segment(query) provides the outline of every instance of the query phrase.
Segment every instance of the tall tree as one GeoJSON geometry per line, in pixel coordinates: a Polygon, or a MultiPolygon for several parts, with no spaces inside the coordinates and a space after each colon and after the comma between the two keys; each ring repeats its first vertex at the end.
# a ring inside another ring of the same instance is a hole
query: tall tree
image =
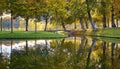
{"type": "Polygon", "coordinates": [[[72,9],[72,15],[74,15],[75,20],[79,20],[82,30],[85,31],[85,29],[83,21],[86,16],[86,10],[83,8],[86,8],[84,3],[81,1],[76,0],[72,2],[71,11],[72,9]]]}
{"type": "MultiPolygon", "coordinates": [[[[43,17],[42,21],[44,19],[46,23],[45,25],[45,29],[44,30],[46,31],[49,17],[49,13],[47,8],[47,4],[45,0],[35,0],[33,5],[34,7],[34,11],[33,9],[34,12],[33,17],[34,15],[33,19],[34,17],[38,22],[40,19],[40,17],[43,17]]],[[[36,24],[38,23],[35,23],[35,30],[37,33],[37,27],[36,29],[37,25],[36,24]]]]}
{"type": "Polygon", "coordinates": [[[36,10],[34,8],[34,0],[17,0],[17,6],[20,6],[16,9],[20,11],[17,11],[17,15],[21,16],[21,17],[25,18],[26,23],[25,26],[26,26],[25,31],[28,31],[28,26],[29,24],[28,23],[30,18],[33,18],[34,11],[32,10],[36,10]]]}
{"type": "Polygon", "coordinates": [[[103,19],[103,28],[104,28],[108,27],[106,25],[106,14],[108,13],[105,13],[106,5],[104,1],[102,2],[101,3],[103,10],[103,15],[102,13],[103,19]]]}
{"type": "MultiPolygon", "coordinates": [[[[96,14],[101,15],[101,19],[103,27],[104,28],[108,27],[107,26],[107,21],[110,21],[108,20],[110,17],[110,11],[111,7],[110,9],[111,5],[110,7],[110,1],[108,0],[100,0],[102,1],[98,1],[97,4],[98,5],[97,9],[98,13],[96,14]]],[[[98,16],[97,15],[97,17],[98,17],[98,16]]],[[[109,23],[108,22],[108,24],[109,24],[109,23]]]]}
{"type": "Polygon", "coordinates": [[[49,10],[50,14],[56,21],[56,28],[58,31],[58,22],[60,26],[61,24],[64,30],[66,30],[65,24],[67,24],[65,22],[68,18],[70,14],[69,13],[68,9],[66,8],[68,8],[67,3],[68,5],[67,1],[62,0],[58,0],[52,1],[54,0],[49,0],[48,5],[49,10]]]}
{"type": "Polygon", "coordinates": [[[49,17],[49,12],[45,12],[47,13],[44,13],[45,25],[44,31],[48,30],[47,29],[48,22],[50,15],[49,17]]]}
{"type": "Polygon", "coordinates": [[[94,4],[94,1],[92,0],[86,0],[87,8],[87,13],[91,24],[94,31],[95,30],[96,32],[97,28],[96,29],[95,24],[91,14],[91,8],[92,8],[94,7],[90,6],[94,4]]]}
{"type": "Polygon", "coordinates": [[[7,5],[6,9],[7,7],[7,12],[10,12],[11,14],[11,33],[13,33],[13,18],[15,13],[13,12],[17,10],[14,9],[16,8],[16,4],[17,0],[6,0],[6,5],[7,5]]]}
{"type": "Polygon", "coordinates": [[[0,20],[0,24],[1,30],[2,32],[2,21],[3,17],[2,19],[3,14],[2,16],[4,9],[5,11],[5,0],[0,0],[0,17],[1,15],[0,20]]]}
{"type": "Polygon", "coordinates": [[[111,12],[111,23],[112,27],[116,27],[115,22],[114,18],[115,19],[114,17],[115,15],[114,14],[114,9],[112,5],[111,12]]]}
{"type": "Polygon", "coordinates": [[[116,26],[117,24],[117,28],[119,24],[118,23],[120,16],[120,3],[119,5],[120,1],[120,0],[114,0],[114,9],[116,22],[117,23],[116,26]]]}

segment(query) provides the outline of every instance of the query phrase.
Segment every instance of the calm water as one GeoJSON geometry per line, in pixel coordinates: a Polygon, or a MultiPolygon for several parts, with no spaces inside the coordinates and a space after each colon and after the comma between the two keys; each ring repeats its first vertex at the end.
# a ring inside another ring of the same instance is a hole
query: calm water
{"type": "MultiPolygon", "coordinates": [[[[0,69],[120,69],[120,45],[119,40],[117,43],[108,41],[107,42],[105,41],[99,40],[95,38],[85,37],[72,37],[63,39],[45,40],[1,40],[0,43],[0,69]]],[[[111,39],[111,40],[115,41],[112,39],[111,39]]]]}

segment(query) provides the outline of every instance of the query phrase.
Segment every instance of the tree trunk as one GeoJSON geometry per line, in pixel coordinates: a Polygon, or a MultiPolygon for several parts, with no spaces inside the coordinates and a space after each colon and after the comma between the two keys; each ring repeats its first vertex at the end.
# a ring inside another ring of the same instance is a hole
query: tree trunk
{"type": "Polygon", "coordinates": [[[110,25],[109,21],[110,22],[108,17],[107,22],[108,23],[107,26],[109,29],[110,25]]]}
{"type": "Polygon", "coordinates": [[[87,30],[89,27],[86,19],[85,18],[85,24],[87,30]]]}
{"type": "Polygon", "coordinates": [[[1,32],[2,30],[2,15],[1,17],[1,32]]]}
{"type": "Polygon", "coordinates": [[[118,28],[119,26],[118,19],[116,19],[116,22],[118,28]]]}
{"type": "Polygon", "coordinates": [[[93,29],[95,32],[97,30],[95,26],[94,21],[92,18],[90,11],[88,2],[90,1],[86,0],[87,6],[87,11],[90,22],[93,29]]]}
{"type": "Polygon", "coordinates": [[[113,28],[116,27],[114,19],[114,9],[112,5],[111,16],[111,24],[113,28]]]}
{"type": "Polygon", "coordinates": [[[11,13],[11,33],[13,33],[13,21],[12,10],[11,13]]]}
{"type": "Polygon", "coordinates": [[[35,33],[37,33],[37,24],[35,20],[35,33]]]}
{"type": "Polygon", "coordinates": [[[104,28],[108,27],[106,25],[106,16],[107,15],[103,14],[103,28],[104,28]]]}
{"type": "Polygon", "coordinates": [[[26,21],[26,31],[28,31],[28,24],[29,18],[27,16],[26,21]]]}
{"type": "Polygon", "coordinates": [[[75,18],[74,29],[76,29],[77,28],[76,23],[76,16],[75,18]]]}
{"type": "Polygon", "coordinates": [[[63,18],[62,20],[61,24],[62,22],[62,26],[64,30],[65,32],[66,30],[66,29],[65,25],[63,21],[63,18]]]}
{"type": "Polygon", "coordinates": [[[102,1],[101,4],[103,8],[102,9],[103,15],[102,13],[103,19],[103,28],[104,28],[108,27],[106,25],[106,11],[105,13],[106,9],[106,5],[104,1],[102,1]]]}
{"type": "Polygon", "coordinates": [[[56,17],[56,34],[58,30],[58,13],[56,9],[55,11],[56,15],[55,13],[56,17]]]}
{"type": "Polygon", "coordinates": [[[48,19],[46,15],[45,21],[46,20],[44,32],[45,31],[47,30],[48,19]]]}
{"type": "Polygon", "coordinates": [[[78,19],[80,20],[80,24],[83,31],[85,31],[85,29],[83,23],[83,19],[82,18],[78,19]]]}
{"type": "Polygon", "coordinates": [[[97,30],[95,26],[94,21],[91,16],[90,11],[88,11],[88,15],[90,20],[90,22],[94,31],[96,31],[97,30]]]}

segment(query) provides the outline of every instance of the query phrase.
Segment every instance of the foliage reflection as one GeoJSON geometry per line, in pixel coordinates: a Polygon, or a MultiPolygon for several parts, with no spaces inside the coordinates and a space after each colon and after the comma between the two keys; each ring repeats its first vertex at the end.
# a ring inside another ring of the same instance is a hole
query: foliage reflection
{"type": "Polygon", "coordinates": [[[34,41],[34,46],[29,46],[29,40],[25,40],[25,46],[21,49],[13,49],[13,45],[15,41],[11,40],[10,43],[11,53],[8,57],[4,55],[4,52],[2,52],[2,48],[4,44],[4,41],[2,41],[0,42],[1,46],[0,61],[0,69],[8,69],[6,68],[15,69],[51,69],[119,69],[120,56],[119,51],[120,53],[119,43],[112,43],[108,42],[100,41],[96,39],[93,39],[91,40],[85,37],[77,38],[79,37],[73,37],[69,39],[51,40],[44,40],[44,44],[38,43],[38,40],[31,40],[34,41]]]}

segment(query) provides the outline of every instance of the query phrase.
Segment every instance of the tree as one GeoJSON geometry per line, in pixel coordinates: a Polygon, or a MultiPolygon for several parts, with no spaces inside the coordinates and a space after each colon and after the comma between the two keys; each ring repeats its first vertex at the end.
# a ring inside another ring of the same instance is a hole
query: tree
{"type": "Polygon", "coordinates": [[[68,5],[67,7],[67,2],[62,0],[58,0],[52,1],[54,0],[49,0],[49,2],[47,2],[48,6],[48,10],[50,13],[50,17],[51,15],[54,20],[55,18],[56,24],[56,30],[58,30],[58,22],[60,26],[61,24],[63,28],[65,30],[66,30],[65,25],[67,23],[63,22],[69,17],[69,11],[67,9],[68,5]]]}
{"type": "Polygon", "coordinates": [[[16,11],[15,7],[16,9],[16,5],[17,1],[15,0],[6,0],[6,11],[11,13],[11,33],[13,33],[13,21],[14,15],[16,11]]]}
{"type": "Polygon", "coordinates": [[[102,15],[103,16],[103,28],[106,28],[107,26],[106,26],[106,15],[107,13],[105,12],[107,8],[106,8],[106,5],[104,1],[103,2],[101,2],[102,8],[101,8],[103,13],[102,15]],[[102,8],[103,8],[103,9],[102,8]]]}
{"type": "Polygon", "coordinates": [[[94,21],[92,18],[91,12],[91,8],[93,8],[92,4],[93,6],[94,3],[93,2],[95,1],[91,0],[86,0],[87,9],[87,13],[91,24],[94,31],[96,31],[97,30],[95,26],[94,21]]]}
{"type": "Polygon", "coordinates": [[[37,32],[37,23],[36,22],[40,21],[41,17],[44,17],[42,18],[46,20],[45,28],[45,32],[46,30],[49,17],[49,12],[47,10],[47,6],[46,1],[42,0],[36,0],[34,1],[33,2],[33,6],[32,4],[33,10],[33,15],[32,15],[34,19],[35,17],[35,32],[37,32]]]}
{"type": "Polygon", "coordinates": [[[25,27],[26,25],[26,29],[24,30],[28,31],[28,26],[29,24],[28,23],[30,18],[33,18],[34,10],[33,12],[34,8],[34,3],[33,5],[34,1],[35,0],[17,0],[16,8],[17,6],[16,10],[20,10],[18,11],[17,11],[16,15],[18,15],[24,18],[25,18],[26,23],[25,27]]]}
{"type": "Polygon", "coordinates": [[[72,8],[71,6],[72,15],[74,15],[75,20],[79,20],[82,30],[85,31],[85,29],[83,21],[86,17],[86,12],[87,14],[85,7],[86,9],[84,2],[76,0],[73,2],[72,8]]]}
{"type": "Polygon", "coordinates": [[[111,9],[111,23],[112,27],[116,27],[114,19],[115,14],[114,16],[114,6],[112,4],[111,9]]]}
{"type": "Polygon", "coordinates": [[[117,24],[116,24],[118,28],[119,23],[118,25],[118,19],[120,18],[120,3],[119,5],[120,1],[120,0],[114,0],[114,9],[116,22],[117,24]]]}
{"type": "Polygon", "coordinates": [[[1,15],[0,19],[1,23],[0,21],[1,32],[2,30],[2,22],[3,18],[2,17],[3,11],[7,10],[5,9],[6,5],[5,2],[6,4],[5,0],[0,0],[0,17],[1,15]]]}

